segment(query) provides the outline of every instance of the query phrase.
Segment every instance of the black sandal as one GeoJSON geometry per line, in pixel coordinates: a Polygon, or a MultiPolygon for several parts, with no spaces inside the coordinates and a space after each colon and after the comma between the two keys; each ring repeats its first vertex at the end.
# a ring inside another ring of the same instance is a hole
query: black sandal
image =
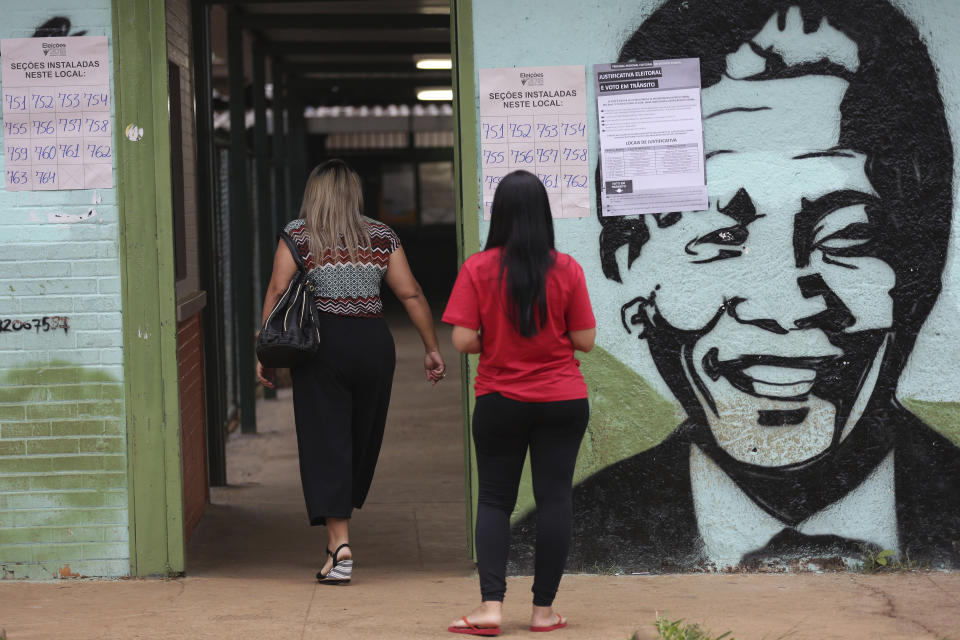
{"type": "Polygon", "coordinates": [[[351,580],[353,560],[351,559],[338,560],[339,553],[344,548],[350,548],[349,543],[342,543],[336,550],[331,552],[329,548],[326,549],[327,553],[333,560],[333,564],[330,570],[325,574],[319,571],[316,575],[318,583],[332,585],[348,585],[351,580]]]}

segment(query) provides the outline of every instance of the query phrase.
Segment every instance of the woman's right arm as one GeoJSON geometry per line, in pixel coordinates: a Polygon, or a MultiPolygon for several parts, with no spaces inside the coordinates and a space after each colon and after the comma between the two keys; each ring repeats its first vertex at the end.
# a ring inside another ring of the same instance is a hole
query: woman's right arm
{"type": "Polygon", "coordinates": [[[585,276],[581,267],[570,257],[572,270],[573,285],[565,314],[568,327],[579,327],[575,330],[567,330],[574,349],[585,353],[591,351],[594,345],[596,336],[596,322],[586,285],[585,276]]]}
{"type": "MultiPolygon", "coordinates": [[[[266,292],[262,311],[261,326],[265,323],[270,313],[285,291],[298,268],[286,242],[281,239],[276,250],[271,278],[266,292]]],[[[257,366],[257,377],[262,384],[269,388],[273,388],[274,369],[265,367],[258,361],[257,366]]]]}
{"type": "Polygon", "coordinates": [[[467,354],[479,354],[482,350],[482,342],[480,333],[481,319],[479,305],[480,296],[470,270],[470,258],[462,266],[455,282],[443,315],[443,321],[453,326],[452,331],[452,344],[457,351],[467,354]]]}
{"type": "Polygon", "coordinates": [[[482,350],[482,343],[479,331],[462,326],[454,325],[452,332],[452,343],[456,350],[462,353],[471,354],[479,354],[482,350]]]}
{"type": "Polygon", "coordinates": [[[440,353],[433,322],[432,312],[420,286],[413,275],[402,247],[398,246],[390,255],[385,280],[388,285],[403,305],[420,336],[425,349],[424,365],[426,378],[434,385],[445,377],[445,364],[440,353]]]}
{"type": "Polygon", "coordinates": [[[281,239],[276,250],[271,278],[266,291],[261,320],[261,326],[265,323],[268,316],[287,288],[298,268],[296,263],[285,240],[281,239]]]}
{"type": "Polygon", "coordinates": [[[575,350],[581,351],[586,353],[592,350],[595,342],[596,332],[596,328],[574,331],[569,331],[568,334],[575,350]]]}

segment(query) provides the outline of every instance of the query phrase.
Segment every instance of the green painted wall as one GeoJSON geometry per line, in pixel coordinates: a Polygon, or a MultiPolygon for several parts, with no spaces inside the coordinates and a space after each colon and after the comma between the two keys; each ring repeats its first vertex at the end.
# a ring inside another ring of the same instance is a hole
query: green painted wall
{"type": "MultiPolygon", "coordinates": [[[[770,541],[757,531],[804,527],[922,555],[938,566],[959,566],[960,504],[955,497],[960,470],[960,446],[960,330],[955,320],[960,292],[960,236],[957,232],[960,111],[955,10],[947,0],[840,0],[780,2],[772,0],[611,0],[596,4],[565,0],[488,0],[472,4],[473,65],[460,61],[460,86],[484,68],[586,65],[589,169],[597,167],[599,151],[592,64],[661,56],[701,58],[706,150],[719,152],[705,163],[710,210],[655,220],[652,216],[599,217],[592,179],[590,217],[555,220],[557,247],[582,264],[598,321],[598,350],[581,358],[591,395],[591,423],[578,460],[574,552],[580,566],[592,566],[591,558],[611,558],[621,568],[643,570],[709,569],[735,565],[770,541]],[[877,204],[830,208],[809,246],[794,245],[804,204],[840,191],[876,196],[877,204]],[[839,260],[823,234],[843,216],[855,216],[871,234],[844,240],[858,247],[839,260]],[[741,188],[759,217],[736,228],[726,208],[741,188]],[[875,429],[882,441],[859,457],[837,451],[875,429]],[[827,327],[818,312],[842,308],[847,324],[827,327]],[[710,370],[706,354],[712,346],[732,369],[710,370]],[[728,252],[719,252],[724,230],[744,232],[728,252]],[[625,304],[639,325],[626,332],[620,317],[625,304]],[[684,509],[683,532],[666,525],[679,509],[684,509]],[[750,478],[773,478],[767,486],[792,487],[777,494],[750,478]],[[683,550],[666,544],[675,531],[685,537],[683,550]],[[808,374],[795,396],[773,387],[791,386],[808,374]],[[601,257],[618,266],[619,280],[603,269],[601,257]],[[826,283],[816,292],[806,289],[807,275],[826,283]],[[894,179],[877,167],[904,163],[894,179]],[[815,372],[806,356],[832,360],[815,372]],[[730,523],[728,512],[762,512],[730,523]],[[908,478],[922,478],[930,490],[921,492],[908,478]],[[841,162],[824,150],[847,149],[841,162]],[[687,361],[680,357],[680,338],[690,350],[687,361]],[[882,450],[884,463],[865,453],[882,450]],[[895,64],[912,72],[886,73],[895,64]],[[845,494],[830,493],[841,480],[845,494]],[[599,524],[582,524],[586,512],[599,524]],[[805,467],[818,471],[800,481],[805,467]]],[[[461,187],[474,204],[481,188],[476,95],[473,120],[461,117],[461,156],[474,155],[473,182],[465,172],[461,187]]],[[[516,535],[531,531],[532,498],[527,474],[513,518],[516,535]]],[[[479,250],[489,228],[474,206],[463,208],[463,225],[477,228],[473,250],[479,250]]]]}
{"type": "Polygon", "coordinates": [[[43,579],[85,576],[166,575],[181,573],[184,566],[175,312],[164,6],[162,0],[135,2],[100,0],[61,0],[55,3],[40,2],[5,17],[0,37],[28,37],[51,19],[70,34],[107,35],[111,58],[116,167],[114,189],[38,192],[0,192],[0,579],[43,579]],[[121,133],[132,122],[145,129],[142,141],[130,142],[121,133]]]}
{"type": "MultiPolygon", "coordinates": [[[[125,401],[122,340],[120,238],[116,189],[47,192],[0,192],[0,579],[127,575],[130,569],[125,401]],[[3,331],[29,322],[31,330],[3,331]]],[[[110,0],[57,0],[6,13],[0,29],[1,38],[28,37],[54,17],[71,34],[107,36],[112,55],[110,0]]]]}

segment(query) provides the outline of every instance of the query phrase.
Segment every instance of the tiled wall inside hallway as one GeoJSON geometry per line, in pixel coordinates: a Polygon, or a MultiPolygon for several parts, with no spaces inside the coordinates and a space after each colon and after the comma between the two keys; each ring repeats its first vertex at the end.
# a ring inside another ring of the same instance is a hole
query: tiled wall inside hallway
{"type": "MultiPolygon", "coordinates": [[[[116,189],[39,192],[10,192],[0,189],[0,579],[128,575],[129,571],[128,506],[123,395],[120,264],[118,252],[118,210],[116,189]],[[33,328],[16,330],[27,322],[33,328]]],[[[32,37],[36,29],[56,17],[68,33],[111,37],[111,5],[109,0],[39,0],[4,7],[0,38],[32,37]]]]}

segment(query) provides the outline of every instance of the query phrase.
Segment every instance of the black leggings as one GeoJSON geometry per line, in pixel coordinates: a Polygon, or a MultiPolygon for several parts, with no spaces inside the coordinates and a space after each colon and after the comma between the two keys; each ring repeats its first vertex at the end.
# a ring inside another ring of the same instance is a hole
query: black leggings
{"type": "Polygon", "coordinates": [[[558,589],[570,544],[572,525],[572,480],[577,455],[589,418],[588,399],[537,403],[516,401],[494,393],[478,396],[473,417],[473,436],[477,455],[479,496],[476,529],[476,536],[482,601],[503,601],[506,589],[505,575],[510,535],[510,516],[515,506],[523,465],[528,447],[530,451],[533,488],[538,513],[533,604],[537,606],[551,606],[558,589]]]}

